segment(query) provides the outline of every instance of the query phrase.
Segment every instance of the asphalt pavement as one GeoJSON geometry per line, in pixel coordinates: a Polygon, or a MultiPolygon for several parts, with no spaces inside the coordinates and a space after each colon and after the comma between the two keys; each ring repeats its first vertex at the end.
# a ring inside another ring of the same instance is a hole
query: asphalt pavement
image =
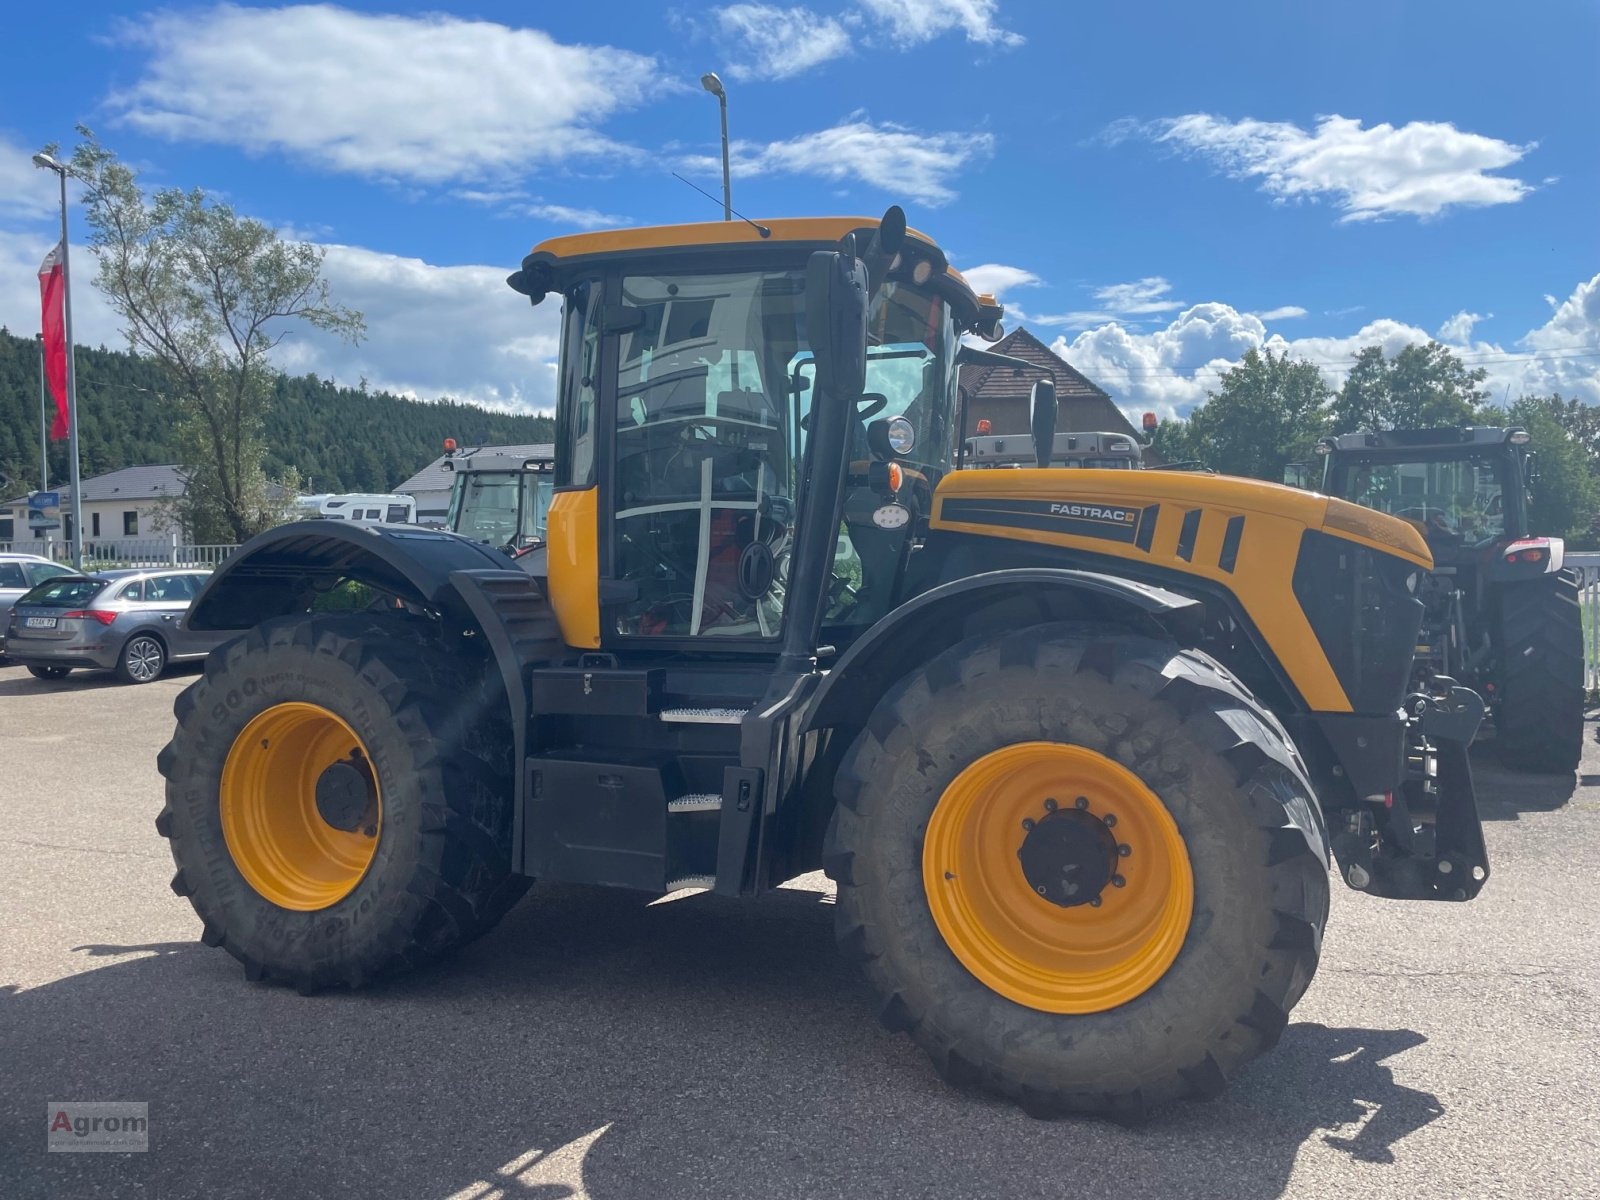
{"type": "Polygon", "coordinates": [[[1355,895],[1337,886],[1320,972],[1276,1050],[1249,1067],[1219,1101],[1171,1107],[1136,1129],[1095,1121],[1038,1122],[1001,1103],[945,1088],[913,1044],[875,1024],[864,984],[834,955],[829,885],[817,875],[754,903],[694,895],[651,905],[631,893],[537,887],[495,931],[446,964],[367,991],[310,996],[247,982],[233,958],[200,945],[193,910],[167,888],[173,864],[152,823],[163,802],[154,757],[171,729],[171,703],[195,669],[137,688],[85,673],[52,684],[0,667],[0,1197],[416,1197],[428,1200],[662,1200],[673,1197],[1278,1197],[1600,1197],[1600,747],[1589,744],[1581,775],[1562,779],[1511,775],[1475,758],[1493,873],[1481,897],[1468,905],[1404,904],[1355,895]],[[46,1101],[147,1100],[151,1149],[143,1154],[46,1154],[46,1101]]]}

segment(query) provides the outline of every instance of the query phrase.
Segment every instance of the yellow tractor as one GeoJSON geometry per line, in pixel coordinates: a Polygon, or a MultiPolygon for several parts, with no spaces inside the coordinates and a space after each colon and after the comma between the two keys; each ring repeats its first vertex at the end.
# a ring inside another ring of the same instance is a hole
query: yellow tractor
{"type": "Polygon", "coordinates": [[[1154,1103],[1220,1091],[1231,1074],[1275,1042],[1316,969],[1329,904],[1329,851],[1349,886],[1390,899],[1468,900],[1489,872],[1464,749],[1483,714],[1477,695],[1440,678],[1408,695],[1428,548],[1406,522],[1326,497],[1239,479],[1151,471],[1051,469],[1056,405],[1048,379],[1033,392],[1038,469],[958,471],[960,365],[1004,359],[969,342],[1000,337],[1000,315],[894,207],[883,217],[729,222],[572,235],[538,245],[509,284],[563,310],[555,469],[547,546],[515,560],[452,532],[305,522],[264,533],[230,558],[195,602],[192,626],[239,632],[176,703],[177,731],[159,758],[168,798],[158,822],[205,932],[257,978],[308,989],[360,985],[435,958],[490,928],[534,879],[749,898],[820,867],[837,883],[837,940],[876,989],[884,1022],[916,1038],[947,1080],[1010,1097],[1031,1112],[1135,1115],[1154,1103]],[[361,613],[324,612],[326,595],[352,580],[382,599],[361,613]]]}

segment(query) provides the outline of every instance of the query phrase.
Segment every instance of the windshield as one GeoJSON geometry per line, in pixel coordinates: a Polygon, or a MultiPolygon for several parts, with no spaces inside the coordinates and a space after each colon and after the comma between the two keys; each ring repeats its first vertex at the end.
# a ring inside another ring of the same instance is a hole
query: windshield
{"type": "MultiPolygon", "coordinates": [[[[637,312],[636,325],[620,338],[617,369],[616,575],[637,586],[637,598],[617,607],[617,632],[629,635],[778,637],[782,627],[784,590],[813,402],[813,361],[805,336],[805,272],[799,270],[628,276],[621,281],[622,305],[637,312]]],[[[868,318],[869,349],[865,391],[853,415],[847,453],[864,491],[870,424],[901,417],[910,425],[911,443],[902,456],[909,467],[906,501],[925,513],[939,475],[951,460],[956,338],[954,321],[944,298],[906,283],[886,283],[875,295],[868,318]]],[[[884,502],[864,494],[855,514],[848,498],[835,565],[838,601],[829,611],[830,622],[869,623],[887,607],[904,534],[888,537],[871,525],[871,512],[884,502]]]]}
{"type": "Polygon", "coordinates": [[[507,545],[517,538],[520,496],[519,473],[507,472],[481,472],[458,475],[453,489],[449,517],[450,528],[462,536],[496,545],[507,545]]]}
{"type": "Polygon", "coordinates": [[[1329,490],[1353,502],[1407,520],[1423,532],[1432,544],[1476,546],[1501,538],[1505,529],[1503,482],[1499,461],[1488,456],[1466,460],[1401,462],[1362,461],[1336,466],[1329,490]]]}

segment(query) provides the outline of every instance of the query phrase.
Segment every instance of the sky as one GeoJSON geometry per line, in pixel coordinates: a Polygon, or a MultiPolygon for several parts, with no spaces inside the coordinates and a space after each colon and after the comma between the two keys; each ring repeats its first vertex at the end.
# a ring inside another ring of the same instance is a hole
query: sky
{"type": "MultiPolygon", "coordinates": [[[[1441,340],[1488,374],[1494,399],[1557,391],[1600,403],[1600,8],[1590,0],[1548,0],[1512,8],[1485,0],[1350,0],[1334,6],[1247,0],[1228,5],[1086,3],[1081,0],[862,0],[681,5],[640,0],[288,5],[72,0],[7,11],[7,69],[0,77],[0,324],[25,335],[38,329],[37,267],[57,236],[55,178],[31,166],[30,154],[86,125],[154,186],[201,187],[242,212],[322,247],[334,298],[365,313],[368,337],[356,346],[296,331],[277,352],[282,369],[417,394],[546,412],[554,402],[555,305],[531,308],[502,282],[535,242],[579,229],[717,219],[721,206],[672,177],[720,192],[717,101],[698,86],[702,71],[719,71],[729,93],[734,207],[753,218],[830,214],[874,216],[898,202],[980,289],[1136,414],[1184,415],[1252,347],[1313,359],[1335,387],[1360,346],[1441,340]]],[[[80,343],[126,344],[79,251],[73,313],[80,343]]]]}

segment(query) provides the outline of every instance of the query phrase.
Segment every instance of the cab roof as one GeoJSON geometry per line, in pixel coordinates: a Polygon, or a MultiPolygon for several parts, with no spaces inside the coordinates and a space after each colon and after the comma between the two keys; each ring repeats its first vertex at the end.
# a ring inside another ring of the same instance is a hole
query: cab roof
{"type": "MultiPolygon", "coordinates": [[[[755,222],[740,220],[637,227],[562,235],[538,243],[523,262],[524,269],[535,263],[564,267],[588,261],[642,254],[729,250],[767,245],[784,245],[793,248],[832,249],[849,233],[861,233],[857,252],[865,249],[867,237],[879,228],[880,219],[863,216],[836,216],[828,217],[784,218],[755,222]]],[[[994,304],[993,297],[978,294],[958,271],[947,266],[944,273],[974,305],[994,304]]],[[[928,235],[908,227],[907,238],[937,251],[937,243],[928,235]]]]}

